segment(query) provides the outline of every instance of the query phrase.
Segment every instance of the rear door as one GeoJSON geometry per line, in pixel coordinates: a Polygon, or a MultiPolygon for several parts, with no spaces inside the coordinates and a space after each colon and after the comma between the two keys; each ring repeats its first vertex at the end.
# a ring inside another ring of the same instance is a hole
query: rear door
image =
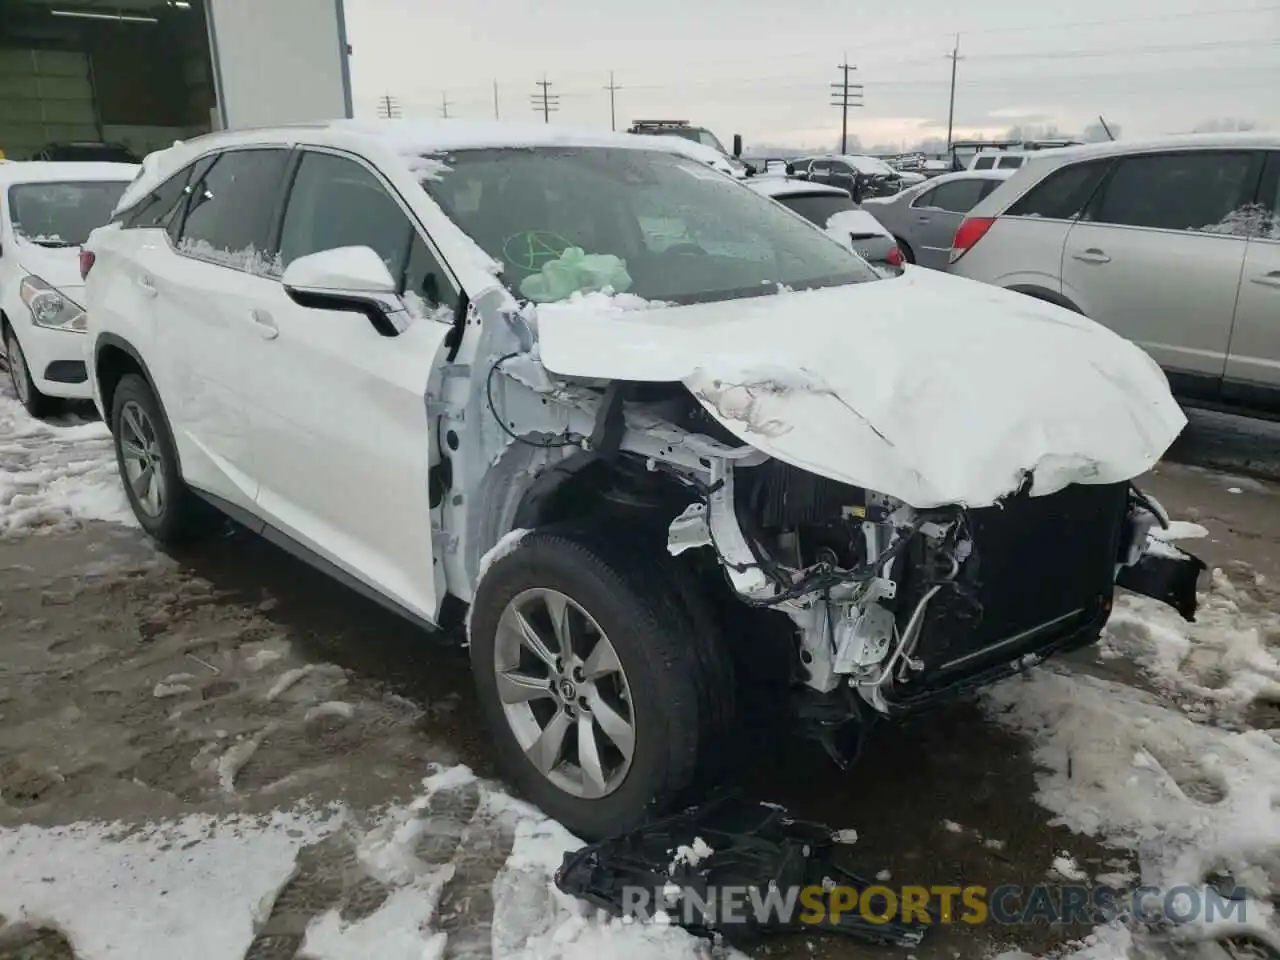
{"type": "Polygon", "coordinates": [[[1248,238],[1234,220],[1254,200],[1261,156],[1257,150],[1156,152],[1118,158],[1080,220],[1068,233],[1062,259],[1062,292],[1088,316],[1141,345],[1164,367],[1181,392],[1215,394],[1223,378],[1248,238]]]}
{"type": "Polygon", "coordinates": [[[418,318],[399,336],[384,336],[360,313],[300,307],[275,282],[260,306],[262,333],[242,359],[251,400],[254,461],[261,481],[256,512],[267,522],[350,575],[426,619],[435,620],[439,596],[434,575],[429,470],[437,451],[426,407],[427,386],[459,300],[458,287],[399,196],[371,165],[351,155],[306,147],[296,170],[279,232],[279,260],[283,268],[302,256],[347,246],[368,246],[381,256],[418,318]]]}
{"type": "Polygon", "coordinates": [[[943,183],[923,193],[913,201],[909,214],[912,231],[907,239],[914,251],[919,265],[941,270],[946,269],[955,232],[966,214],[995,187],[998,181],[976,177],[967,177],[943,183]]]}
{"type": "Polygon", "coordinates": [[[1268,154],[1258,205],[1235,220],[1235,225],[1249,234],[1223,388],[1224,398],[1271,409],[1280,408],[1280,150],[1268,154]]]}
{"type": "Polygon", "coordinates": [[[263,256],[289,153],[283,147],[227,150],[199,164],[183,205],[169,227],[176,246],[153,250],[137,283],[152,299],[157,336],[168,383],[162,391],[186,477],[190,483],[243,509],[252,508],[257,486],[251,455],[248,409],[245,400],[245,359],[256,343],[254,313],[276,283],[269,277],[275,266],[263,256]]]}

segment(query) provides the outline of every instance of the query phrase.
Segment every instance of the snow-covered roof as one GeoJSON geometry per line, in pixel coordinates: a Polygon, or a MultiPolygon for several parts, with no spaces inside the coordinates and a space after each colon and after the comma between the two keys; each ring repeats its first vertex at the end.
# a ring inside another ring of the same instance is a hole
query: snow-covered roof
{"type": "Polygon", "coordinates": [[[728,159],[714,149],[680,137],[635,135],[596,129],[532,123],[511,123],[494,121],[397,119],[393,120],[341,120],[211,133],[185,140],[143,158],[143,175],[127,190],[118,209],[126,209],[188,163],[208,151],[236,146],[307,143],[343,147],[359,151],[377,147],[407,157],[469,149],[559,147],[646,149],[675,153],[729,170],[728,159]]]}
{"type": "Polygon", "coordinates": [[[745,180],[746,184],[759,193],[772,197],[811,194],[848,195],[848,191],[841,188],[813,182],[805,179],[764,176],[758,176],[745,180]]]}
{"type": "Polygon", "coordinates": [[[0,186],[27,183],[69,182],[84,181],[132,181],[141,168],[134,164],[99,162],[69,162],[30,161],[26,162],[11,162],[0,165],[0,186]]]}
{"type": "Polygon", "coordinates": [[[896,171],[888,164],[877,158],[865,155],[831,154],[824,154],[803,158],[807,160],[837,160],[845,162],[861,173],[871,176],[886,176],[895,175],[896,171]]]}
{"type": "Polygon", "coordinates": [[[1280,131],[1247,131],[1218,133],[1184,134],[1153,138],[1110,141],[1072,146],[1020,152],[1029,160],[1040,160],[1050,158],[1067,158],[1102,157],[1161,149],[1195,148],[1280,149],[1280,131]]]}

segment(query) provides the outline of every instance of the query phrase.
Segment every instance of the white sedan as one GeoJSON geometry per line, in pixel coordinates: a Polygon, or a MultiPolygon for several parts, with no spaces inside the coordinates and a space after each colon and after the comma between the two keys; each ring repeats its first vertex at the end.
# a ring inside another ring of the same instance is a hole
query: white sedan
{"type": "Polygon", "coordinates": [[[10,162],[0,167],[0,341],[17,397],[34,417],[48,413],[55,398],[91,399],[91,390],[83,357],[84,314],[79,249],[92,229],[106,222],[124,189],[140,170],[136,165],[107,163],[10,162]]]}
{"type": "Polygon", "coordinates": [[[893,236],[875,217],[854,203],[848,191],[837,187],[820,184],[808,180],[766,176],[758,176],[747,181],[748,186],[765,196],[769,196],[823,229],[843,244],[849,245],[883,275],[895,275],[901,272],[904,258],[893,236]]]}

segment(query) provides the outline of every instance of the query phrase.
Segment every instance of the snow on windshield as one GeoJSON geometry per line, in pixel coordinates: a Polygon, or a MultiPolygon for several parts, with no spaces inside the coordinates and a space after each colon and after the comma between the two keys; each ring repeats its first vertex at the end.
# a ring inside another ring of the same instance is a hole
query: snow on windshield
{"type": "Polygon", "coordinates": [[[15,233],[18,237],[43,246],[77,246],[85,242],[92,230],[107,222],[126,185],[124,181],[88,181],[84,182],[48,182],[16,184],[9,188],[7,207],[15,233]]]}
{"type": "Polygon", "coordinates": [[[450,153],[421,185],[446,214],[486,252],[502,264],[504,283],[521,298],[542,302],[563,300],[575,292],[628,292],[649,301],[693,303],[760,295],[785,287],[803,289],[875,280],[866,265],[763,197],[740,187],[722,174],[673,153],[627,149],[550,147],[542,149],[480,149],[450,153]]]}

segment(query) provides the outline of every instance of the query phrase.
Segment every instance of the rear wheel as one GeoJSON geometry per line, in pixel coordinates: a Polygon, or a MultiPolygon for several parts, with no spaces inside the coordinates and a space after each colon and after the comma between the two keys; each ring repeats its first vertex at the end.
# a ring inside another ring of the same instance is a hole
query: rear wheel
{"type": "Polygon", "coordinates": [[[24,354],[13,330],[6,324],[4,331],[5,350],[11,383],[18,399],[32,417],[44,417],[54,412],[57,405],[56,400],[40,392],[32,379],[24,354]]]}
{"type": "Polygon", "coordinates": [[[120,474],[131,506],[138,522],[149,535],[166,544],[175,544],[187,541],[207,530],[210,511],[182,481],[174,442],[158,401],[146,380],[137,374],[127,374],[117,384],[112,399],[111,426],[120,474]]]}
{"type": "Polygon", "coordinates": [[[732,695],[732,670],[717,643],[714,652],[660,566],[662,559],[622,552],[585,533],[548,530],[528,534],[512,552],[492,563],[478,586],[470,620],[470,653],[481,706],[495,734],[497,752],[505,770],[524,795],[580,837],[593,839],[620,832],[689,798],[700,768],[711,762],[728,713],[725,703],[732,695]]]}

